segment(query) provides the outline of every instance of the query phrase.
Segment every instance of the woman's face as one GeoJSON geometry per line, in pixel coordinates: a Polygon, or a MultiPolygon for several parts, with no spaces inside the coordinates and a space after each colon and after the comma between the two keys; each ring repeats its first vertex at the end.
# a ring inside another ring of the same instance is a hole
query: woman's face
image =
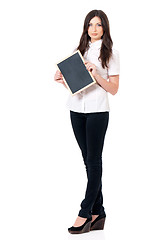
{"type": "Polygon", "coordinates": [[[90,20],[88,30],[88,35],[90,36],[91,40],[91,42],[96,42],[94,41],[100,40],[103,34],[103,29],[101,21],[102,20],[98,17],[96,16],[90,20]]]}

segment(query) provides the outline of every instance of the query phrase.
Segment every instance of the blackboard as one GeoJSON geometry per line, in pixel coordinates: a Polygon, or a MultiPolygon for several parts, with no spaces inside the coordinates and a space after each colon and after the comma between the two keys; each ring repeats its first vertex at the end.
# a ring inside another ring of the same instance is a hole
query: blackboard
{"type": "Polygon", "coordinates": [[[90,71],[87,70],[85,65],[84,63],[84,59],[82,55],[79,50],[77,50],[70,56],[66,58],[62,61],[56,64],[58,68],[61,72],[64,78],[64,81],[66,85],[70,91],[72,95],[74,95],[78,93],[87,88],[96,82],[92,75],[90,71]]]}

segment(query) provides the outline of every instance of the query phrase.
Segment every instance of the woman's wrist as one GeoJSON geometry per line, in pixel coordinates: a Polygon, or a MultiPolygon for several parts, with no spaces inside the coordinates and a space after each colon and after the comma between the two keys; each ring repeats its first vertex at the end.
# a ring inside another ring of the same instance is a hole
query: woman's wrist
{"type": "Polygon", "coordinates": [[[98,74],[96,72],[93,76],[95,79],[98,78],[98,74]]]}
{"type": "Polygon", "coordinates": [[[97,72],[94,76],[95,79],[98,83],[98,81],[100,77],[100,76],[97,72]]]}
{"type": "Polygon", "coordinates": [[[103,77],[96,73],[94,76],[95,79],[97,83],[98,84],[107,91],[108,84],[109,84],[103,77]]]}

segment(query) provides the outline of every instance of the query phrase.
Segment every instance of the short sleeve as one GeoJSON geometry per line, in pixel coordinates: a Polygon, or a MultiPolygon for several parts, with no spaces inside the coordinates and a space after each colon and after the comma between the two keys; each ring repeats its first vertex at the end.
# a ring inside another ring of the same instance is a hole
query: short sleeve
{"type": "Polygon", "coordinates": [[[120,59],[119,52],[117,50],[113,49],[112,51],[112,55],[109,61],[108,66],[108,76],[115,75],[119,75],[120,73],[120,59]]]}

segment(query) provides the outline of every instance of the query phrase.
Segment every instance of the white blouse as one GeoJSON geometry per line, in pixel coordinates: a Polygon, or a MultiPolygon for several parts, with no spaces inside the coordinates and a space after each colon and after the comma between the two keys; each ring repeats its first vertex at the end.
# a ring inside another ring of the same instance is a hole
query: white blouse
{"type": "MultiPolygon", "coordinates": [[[[69,109],[70,110],[76,112],[82,113],[101,112],[110,111],[110,110],[107,91],[105,90],[100,86],[96,83],[79,93],[73,96],[69,94],[69,96],[66,104],[69,109]]],[[[89,49],[85,52],[84,56],[83,56],[85,60],[90,62],[96,65],[97,73],[97,74],[101,75],[107,82],[108,76],[115,75],[119,75],[120,71],[120,67],[119,54],[118,50],[112,49],[112,56],[109,61],[108,68],[103,68],[101,64],[101,62],[98,58],[100,54],[101,45],[102,43],[102,39],[101,39],[94,42],[93,43],[89,42],[89,49]]]]}

